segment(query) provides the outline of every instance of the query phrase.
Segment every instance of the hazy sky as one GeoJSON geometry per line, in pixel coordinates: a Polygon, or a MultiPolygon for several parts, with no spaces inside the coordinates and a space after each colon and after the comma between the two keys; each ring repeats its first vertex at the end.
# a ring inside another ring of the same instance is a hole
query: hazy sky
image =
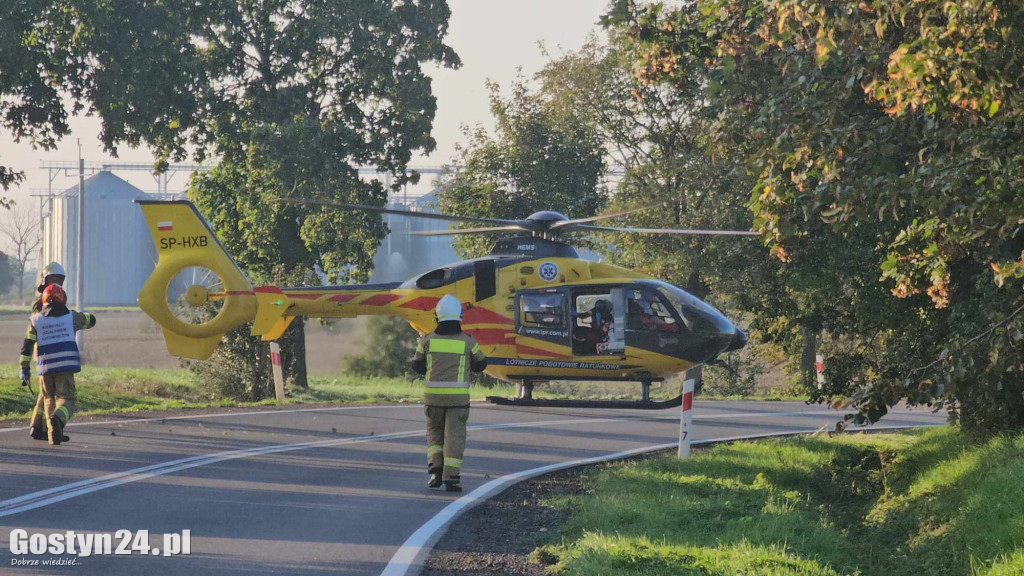
{"type": "MultiPolygon", "coordinates": [[[[516,75],[516,68],[521,66],[527,76],[537,71],[547,62],[537,44],[542,41],[553,54],[580,47],[590,32],[598,28],[597,22],[607,5],[607,0],[448,0],[452,11],[448,41],[461,57],[463,65],[459,70],[436,70],[432,72],[434,93],[439,101],[433,132],[438,149],[428,157],[413,158],[413,165],[444,164],[452,158],[455,144],[462,139],[460,125],[482,123],[491,128],[488,94],[484,84],[487,79],[498,81],[504,88],[516,75]]],[[[41,161],[73,161],[77,159],[77,139],[81,140],[83,157],[88,161],[105,161],[114,159],[104,154],[98,139],[99,123],[96,118],[74,118],[71,124],[73,133],[62,141],[58,149],[47,152],[33,150],[27,142],[15,144],[8,133],[0,131],[0,163],[26,171],[26,179],[19,188],[10,190],[7,195],[22,204],[37,205],[29,196],[33,189],[46,189],[48,174],[39,168],[41,161]]],[[[155,181],[145,172],[118,174],[143,190],[152,191],[156,189],[155,181]]],[[[118,160],[126,162],[150,162],[152,157],[145,148],[133,150],[122,146],[118,160]]],[[[56,191],[76,184],[76,179],[59,176],[52,184],[56,191]]],[[[172,182],[172,189],[181,186],[183,175],[172,182]]]]}

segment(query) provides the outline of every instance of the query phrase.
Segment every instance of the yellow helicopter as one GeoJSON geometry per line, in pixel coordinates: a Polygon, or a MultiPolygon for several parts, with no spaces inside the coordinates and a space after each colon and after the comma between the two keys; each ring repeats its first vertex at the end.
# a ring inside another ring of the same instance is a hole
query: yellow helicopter
{"type": "Polygon", "coordinates": [[[488,398],[501,404],[651,408],[678,406],[679,400],[651,401],[650,383],[746,346],[747,336],[715,308],[677,287],[619,266],[581,259],[575,249],[557,238],[569,231],[606,231],[657,234],[757,235],[746,231],[627,228],[597,225],[593,222],[644,210],[639,209],[573,220],[557,212],[541,211],[521,220],[465,217],[298,199],[284,199],[288,202],[476,224],[481,227],[412,233],[420,235],[445,235],[511,232],[519,235],[497,240],[490,255],[430,270],[401,283],[303,287],[252,286],[193,204],[187,201],[139,201],[158,253],[158,263],[139,294],[139,307],[161,326],[169,353],[185,358],[207,359],[228,331],[252,321],[251,334],[267,341],[279,339],[295,317],[344,318],[366,315],[398,315],[422,333],[434,330],[434,307],[441,297],[450,293],[464,303],[463,328],[474,336],[488,357],[487,374],[517,384],[518,399],[488,398]],[[641,400],[595,404],[568,400],[541,400],[532,398],[533,384],[552,380],[631,381],[641,382],[641,400]]]}

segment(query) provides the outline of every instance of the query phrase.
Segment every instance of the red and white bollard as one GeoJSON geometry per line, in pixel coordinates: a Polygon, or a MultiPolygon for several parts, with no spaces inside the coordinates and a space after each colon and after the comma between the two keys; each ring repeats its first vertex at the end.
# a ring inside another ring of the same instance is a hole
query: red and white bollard
{"type": "Polygon", "coordinates": [[[690,449],[692,421],[692,408],[695,380],[689,379],[684,381],[681,408],[679,441],[678,454],[678,459],[687,459],[690,454],[690,449]]]}
{"type": "Polygon", "coordinates": [[[280,343],[273,341],[270,344],[271,359],[273,372],[275,383],[275,391],[276,399],[279,403],[285,401],[284,388],[284,382],[282,362],[280,343]]]}

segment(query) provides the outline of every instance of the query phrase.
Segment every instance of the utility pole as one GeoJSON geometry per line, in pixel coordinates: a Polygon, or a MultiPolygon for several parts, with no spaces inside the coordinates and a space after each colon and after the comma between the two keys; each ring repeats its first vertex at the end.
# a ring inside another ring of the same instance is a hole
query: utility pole
{"type": "MultiPolygon", "coordinates": [[[[79,160],[79,186],[77,220],[77,236],[75,292],[76,302],[79,312],[84,312],[84,261],[85,213],[85,169],[81,151],[80,138],[78,142],[79,160]]],[[[84,352],[84,330],[79,330],[76,335],[80,355],[84,352]]]]}

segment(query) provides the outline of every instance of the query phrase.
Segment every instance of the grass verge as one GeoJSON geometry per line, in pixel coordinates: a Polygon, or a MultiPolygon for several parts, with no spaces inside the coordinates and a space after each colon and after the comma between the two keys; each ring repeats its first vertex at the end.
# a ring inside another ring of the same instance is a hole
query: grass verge
{"type": "MultiPolygon", "coordinates": [[[[186,369],[137,369],[87,366],[76,377],[78,396],[78,410],[81,415],[123,413],[144,411],[277,404],[272,399],[256,403],[219,398],[212,386],[204,386],[186,369]]],[[[417,402],[421,399],[422,389],[420,382],[394,378],[367,378],[344,375],[311,377],[309,389],[289,388],[288,404],[319,403],[374,403],[417,402]]],[[[537,398],[563,397],[589,399],[638,399],[640,394],[639,383],[616,383],[554,382],[538,385],[534,393],[537,398]]],[[[28,417],[36,398],[18,381],[18,366],[14,364],[0,364],[0,421],[28,417]]],[[[515,390],[512,384],[501,384],[493,387],[473,386],[470,391],[472,400],[483,400],[488,396],[514,396],[515,390]]],[[[653,386],[652,398],[665,399],[677,395],[679,391],[665,384],[653,386]]],[[[751,399],[737,397],[721,398],[701,396],[701,399],[751,399]]],[[[33,387],[38,393],[38,383],[34,377],[33,387]]],[[[761,397],[757,399],[785,399],[761,397]]]]}
{"type": "Polygon", "coordinates": [[[698,452],[687,462],[666,456],[608,466],[588,476],[589,495],[552,501],[546,504],[569,509],[573,515],[563,530],[561,542],[539,548],[533,556],[558,574],[717,575],[952,575],[999,576],[1024,574],[1024,445],[1024,435],[997,438],[977,446],[950,427],[894,434],[803,438],[732,444],[698,452]]]}
{"type": "MultiPolygon", "coordinates": [[[[273,399],[255,403],[248,403],[218,398],[213,388],[197,383],[191,373],[183,369],[133,369],[86,366],[80,374],[76,375],[78,411],[80,415],[121,413],[157,410],[268,405],[277,404],[273,399]]],[[[386,378],[361,378],[349,376],[332,377],[312,377],[309,389],[291,388],[287,404],[324,403],[371,403],[416,402],[421,399],[422,387],[420,382],[386,378]]],[[[0,420],[28,418],[36,398],[20,385],[17,364],[0,365],[0,420]]],[[[471,399],[482,400],[489,395],[514,395],[513,386],[499,386],[492,388],[472,386],[471,399]]],[[[38,394],[38,381],[33,378],[33,388],[38,394]]]]}

